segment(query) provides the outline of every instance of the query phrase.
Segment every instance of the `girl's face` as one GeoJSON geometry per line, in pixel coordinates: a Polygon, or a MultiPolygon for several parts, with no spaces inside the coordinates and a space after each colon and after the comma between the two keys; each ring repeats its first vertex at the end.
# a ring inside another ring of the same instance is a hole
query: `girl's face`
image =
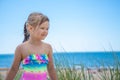
{"type": "Polygon", "coordinates": [[[44,22],[40,25],[35,28],[34,29],[32,34],[34,38],[38,39],[39,40],[44,40],[48,34],[49,24],[49,23],[50,22],[46,21],[44,22]]]}

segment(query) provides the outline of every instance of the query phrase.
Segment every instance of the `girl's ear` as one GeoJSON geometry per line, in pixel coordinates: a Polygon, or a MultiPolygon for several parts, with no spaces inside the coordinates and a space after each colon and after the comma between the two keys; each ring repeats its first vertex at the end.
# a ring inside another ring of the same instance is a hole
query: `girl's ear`
{"type": "Polygon", "coordinates": [[[28,23],[26,27],[28,32],[29,32],[33,31],[33,27],[29,24],[28,23]]]}

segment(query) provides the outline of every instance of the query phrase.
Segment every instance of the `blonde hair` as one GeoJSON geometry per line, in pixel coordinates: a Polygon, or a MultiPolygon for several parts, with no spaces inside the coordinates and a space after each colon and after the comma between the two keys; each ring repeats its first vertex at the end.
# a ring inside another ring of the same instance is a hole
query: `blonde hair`
{"type": "Polygon", "coordinates": [[[27,24],[29,24],[33,27],[35,27],[42,24],[43,22],[48,21],[49,21],[48,17],[41,13],[35,12],[34,12],[29,15],[27,20],[24,25],[24,38],[23,42],[27,41],[28,40],[30,35],[29,34],[26,28],[27,24]]]}

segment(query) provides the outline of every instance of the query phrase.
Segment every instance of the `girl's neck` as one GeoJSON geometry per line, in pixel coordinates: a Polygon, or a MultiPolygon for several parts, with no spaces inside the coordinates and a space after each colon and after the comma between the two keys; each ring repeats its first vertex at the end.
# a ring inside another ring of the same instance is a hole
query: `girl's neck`
{"type": "Polygon", "coordinates": [[[40,45],[42,44],[42,41],[40,40],[35,40],[30,38],[28,41],[28,43],[32,45],[37,45],[35,46],[40,45]]]}

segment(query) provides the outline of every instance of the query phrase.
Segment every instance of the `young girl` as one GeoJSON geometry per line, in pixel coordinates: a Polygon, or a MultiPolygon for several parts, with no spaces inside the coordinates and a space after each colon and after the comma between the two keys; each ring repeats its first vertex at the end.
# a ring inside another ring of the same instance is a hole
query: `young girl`
{"type": "Polygon", "coordinates": [[[24,40],[22,44],[18,45],[15,51],[15,54],[14,61],[11,68],[8,73],[7,78],[6,76],[6,80],[13,80],[16,74],[19,69],[20,64],[22,61],[23,72],[21,77],[20,80],[47,80],[47,73],[49,73],[50,80],[57,80],[56,72],[55,71],[53,61],[52,54],[52,50],[51,45],[46,43],[41,40],[43,40],[45,39],[48,33],[49,27],[49,21],[48,17],[44,15],[41,13],[33,12],[35,13],[31,13],[28,18],[26,22],[25,21],[24,30],[24,40]]]}

